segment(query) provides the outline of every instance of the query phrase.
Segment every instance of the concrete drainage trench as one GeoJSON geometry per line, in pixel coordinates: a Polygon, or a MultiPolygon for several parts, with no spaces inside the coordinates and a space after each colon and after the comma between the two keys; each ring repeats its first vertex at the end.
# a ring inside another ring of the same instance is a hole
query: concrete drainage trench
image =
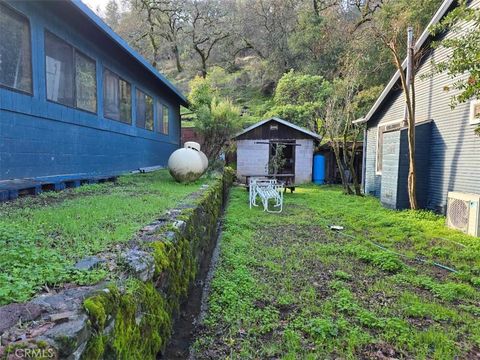
{"type": "Polygon", "coordinates": [[[189,292],[187,299],[181,304],[179,312],[173,326],[172,336],[164,352],[158,355],[156,359],[171,360],[175,360],[194,359],[194,355],[190,349],[195,341],[196,336],[206,314],[208,307],[208,298],[210,291],[210,286],[219,256],[223,219],[223,214],[219,220],[217,226],[216,238],[206,255],[201,261],[198,275],[189,292]]]}
{"type": "Polygon", "coordinates": [[[106,252],[95,256],[100,261],[108,261],[111,271],[115,271],[117,278],[93,285],[68,287],[39,294],[26,303],[0,306],[0,358],[7,357],[17,350],[40,351],[51,351],[58,359],[100,359],[105,358],[134,359],[183,359],[192,358],[190,350],[199,331],[205,312],[213,271],[217,262],[223,215],[234,173],[226,167],[224,174],[211,184],[201,186],[200,190],[188,197],[175,209],[170,210],[137,233],[115,253],[106,252]]]}

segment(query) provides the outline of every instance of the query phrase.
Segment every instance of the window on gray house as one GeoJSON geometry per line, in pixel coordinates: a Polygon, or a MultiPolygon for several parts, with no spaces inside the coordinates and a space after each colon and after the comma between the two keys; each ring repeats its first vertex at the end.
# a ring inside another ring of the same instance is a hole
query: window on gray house
{"type": "Polygon", "coordinates": [[[137,127],[143,128],[148,130],[153,131],[153,101],[152,97],[137,89],[136,92],[136,123],[137,127]]]}
{"type": "Polygon", "coordinates": [[[108,118],[126,123],[131,125],[131,88],[130,84],[108,69],[104,69],[104,116],[108,118]]]}
{"type": "Polygon", "coordinates": [[[0,2],[0,32],[1,36],[0,47],[0,85],[32,94],[32,78],[31,55],[30,28],[28,19],[0,2]]]}
{"type": "Polygon", "coordinates": [[[383,137],[386,127],[384,126],[380,126],[378,127],[377,136],[377,152],[376,157],[377,155],[376,162],[376,172],[381,174],[382,170],[383,148],[383,137]]]}

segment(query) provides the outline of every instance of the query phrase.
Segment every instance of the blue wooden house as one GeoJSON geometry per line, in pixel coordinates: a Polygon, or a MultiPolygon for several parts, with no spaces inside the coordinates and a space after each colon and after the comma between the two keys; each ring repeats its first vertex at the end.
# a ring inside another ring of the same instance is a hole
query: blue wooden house
{"type": "MultiPolygon", "coordinates": [[[[432,41],[441,39],[432,37],[429,31],[430,26],[436,24],[458,4],[453,0],[445,0],[416,44],[416,51],[421,51],[424,55],[415,75],[416,97],[416,155],[417,177],[417,201],[421,207],[445,213],[448,194],[451,191],[480,194],[480,137],[473,132],[480,121],[480,102],[476,99],[460,104],[452,109],[451,98],[456,92],[452,88],[453,79],[445,73],[440,73],[430,76],[433,62],[441,62],[448,59],[450,51],[442,47],[432,48],[432,41]]],[[[364,193],[379,197],[384,206],[396,209],[408,208],[407,180],[409,163],[408,154],[407,129],[405,119],[405,103],[397,71],[366,116],[356,123],[366,123],[366,130],[364,140],[364,193]]],[[[480,0],[472,0],[469,5],[479,8],[480,0]]],[[[466,30],[474,24],[464,24],[463,29],[466,30]]],[[[441,35],[446,37],[453,36],[452,32],[441,35]]]]}
{"type": "Polygon", "coordinates": [[[171,83],[130,47],[80,0],[48,1],[0,1],[0,180],[56,175],[95,174],[116,174],[144,167],[166,165],[169,155],[180,145],[180,105],[187,106],[187,100],[171,83]]]}

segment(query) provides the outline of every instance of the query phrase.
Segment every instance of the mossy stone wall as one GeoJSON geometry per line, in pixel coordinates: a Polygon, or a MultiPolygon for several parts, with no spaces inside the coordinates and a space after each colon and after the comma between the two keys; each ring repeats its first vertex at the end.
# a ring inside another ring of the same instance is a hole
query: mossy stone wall
{"type": "Polygon", "coordinates": [[[155,359],[169,341],[176,313],[190,290],[200,268],[204,268],[213,250],[217,235],[218,221],[235,173],[228,168],[209,185],[203,185],[198,192],[192,194],[182,203],[139,231],[130,241],[115,252],[101,254],[106,258],[111,259],[109,264],[113,267],[115,281],[106,282],[91,286],[79,286],[37,296],[27,303],[7,305],[0,309],[1,319],[0,359],[22,358],[95,359],[118,359],[133,360],[155,359]],[[6,316],[19,321],[4,322],[6,316]]]}
{"type": "Polygon", "coordinates": [[[84,359],[154,359],[167,343],[170,337],[174,317],[196,276],[201,259],[211,250],[216,239],[217,226],[228,191],[234,177],[234,172],[226,167],[224,174],[214,183],[180,206],[180,211],[172,211],[176,215],[155,234],[148,237],[148,241],[137,243],[141,249],[153,255],[155,270],[153,277],[145,282],[134,277],[128,277],[122,281],[112,283],[85,299],[84,307],[89,317],[91,335],[81,356],[84,359]]]}

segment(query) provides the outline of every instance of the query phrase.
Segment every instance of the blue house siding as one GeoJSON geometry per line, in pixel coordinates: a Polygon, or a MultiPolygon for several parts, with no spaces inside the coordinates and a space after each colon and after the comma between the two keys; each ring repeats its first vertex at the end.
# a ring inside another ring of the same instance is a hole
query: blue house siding
{"type": "MultiPolygon", "coordinates": [[[[415,78],[416,90],[416,119],[418,123],[430,120],[428,161],[426,166],[417,166],[418,192],[418,200],[427,208],[441,213],[445,212],[447,193],[451,191],[467,192],[480,194],[480,137],[474,134],[475,125],[469,124],[470,102],[460,104],[452,109],[451,104],[451,97],[457,93],[453,90],[447,91],[455,80],[450,78],[444,73],[428,76],[431,72],[432,60],[438,63],[449,58],[449,50],[439,48],[430,51],[421,64],[415,78]]],[[[394,120],[403,119],[404,103],[403,95],[396,85],[390,92],[382,104],[367,123],[365,193],[380,196],[380,190],[385,184],[382,177],[375,173],[375,162],[378,124],[384,123],[394,120]]],[[[417,125],[417,152],[423,153],[420,148],[427,145],[427,138],[421,135],[421,131],[417,125]]],[[[480,7],[480,0],[473,0],[471,6],[480,7]]]]}
{"type": "Polygon", "coordinates": [[[68,2],[12,1],[7,3],[29,19],[31,36],[33,94],[29,95],[5,88],[0,88],[0,180],[18,178],[64,174],[81,174],[116,173],[153,165],[166,165],[169,155],[180,145],[180,122],[179,107],[186,102],[156,75],[128,54],[124,49],[89,22],[87,16],[79,12],[75,4],[68,2]],[[96,61],[97,101],[97,114],[90,113],[46,100],[45,60],[44,31],[50,31],[92,59],[96,61]],[[131,84],[132,108],[132,124],[126,124],[103,117],[103,71],[105,67],[119,75],[131,84]],[[162,119],[154,105],[155,132],[136,127],[135,106],[135,93],[137,88],[169,107],[169,131],[167,136],[157,131],[162,119]]]}

